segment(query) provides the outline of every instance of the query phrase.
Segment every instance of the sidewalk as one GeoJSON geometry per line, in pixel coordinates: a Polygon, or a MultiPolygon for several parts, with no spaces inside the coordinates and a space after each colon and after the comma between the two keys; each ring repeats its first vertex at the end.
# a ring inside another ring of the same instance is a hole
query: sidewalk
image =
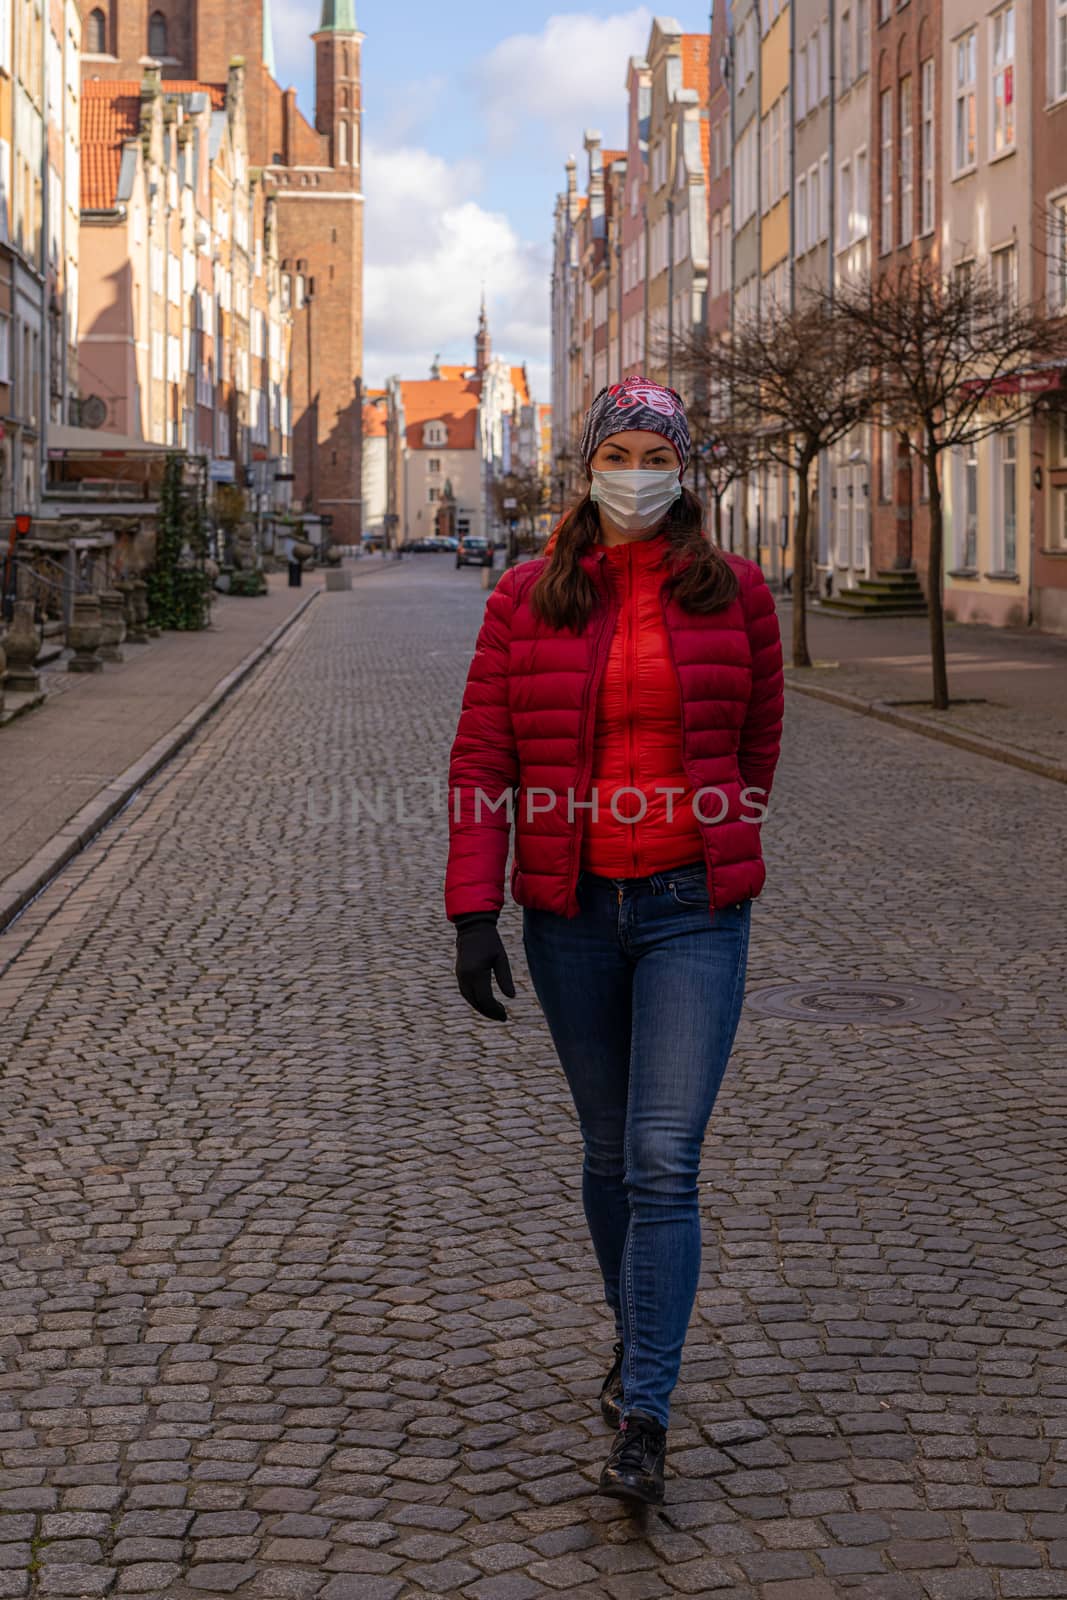
{"type": "MultiPolygon", "coordinates": [[[[844,619],[811,609],[808,614],[809,648],[815,665],[809,669],[787,668],[787,682],[796,690],[878,716],[883,720],[974,749],[1022,767],[1067,779],[1067,639],[1023,630],[996,629],[970,624],[946,624],[950,708],[942,713],[931,709],[932,682],[929,661],[929,626],[927,618],[844,619]]],[[[777,597],[786,663],[791,655],[792,604],[787,597],[777,597]]]]}
{"type": "MultiPolygon", "coordinates": [[[[0,771],[3,775],[3,825],[0,831],[0,927],[14,914],[54,859],[56,868],[124,802],[119,781],[150,754],[141,782],[170,754],[166,741],[178,740],[213,711],[213,692],[226,693],[225,679],[247,668],[324,588],[323,571],[307,573],[301,588],[288,588],[286,574],[270,574],[268,595],[250,599],[217,595],[211,628],[203,632],[167,632],[143,645],[123,644],[125,661],[89,675],[69,674],[61,660],[41,672],[46,703],[0,727],[0,771]],[[63,834],[72,834],[66,850],[60,845],[63,834]]],[[[385,570],[385,564],[369,559],[345,563],[356,579],[385,570]]]]}

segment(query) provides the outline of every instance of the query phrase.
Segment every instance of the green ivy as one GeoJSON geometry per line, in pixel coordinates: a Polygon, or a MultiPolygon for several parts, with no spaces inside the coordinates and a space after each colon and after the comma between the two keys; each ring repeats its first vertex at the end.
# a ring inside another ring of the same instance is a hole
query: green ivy
{"type": "Polygon", "coordinates": [[[187,484],[184,457],[172,452],[166,458],[160,495],[155,564],[146,576],[149,626],[182,630],[203,629],[209,624],[211,584],[204,567],[207,543],[202,484],[187,484]]]}

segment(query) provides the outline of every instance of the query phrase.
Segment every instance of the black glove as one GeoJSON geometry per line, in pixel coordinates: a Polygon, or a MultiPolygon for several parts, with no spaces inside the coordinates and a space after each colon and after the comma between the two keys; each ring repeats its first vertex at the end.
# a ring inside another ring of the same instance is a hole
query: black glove
{"type": "Polygon", "coordinates": [[[453,919],[457,931],[455,972],[461,994],[476,1011],[492,1020],[507,1020],[507,1013],[493,994],[491,978],[495,976],[502,993],[509,998],[514,998],[516,993],[507,955],[497,929],[497,912],[473,912],[459,915],[453,919]]]}

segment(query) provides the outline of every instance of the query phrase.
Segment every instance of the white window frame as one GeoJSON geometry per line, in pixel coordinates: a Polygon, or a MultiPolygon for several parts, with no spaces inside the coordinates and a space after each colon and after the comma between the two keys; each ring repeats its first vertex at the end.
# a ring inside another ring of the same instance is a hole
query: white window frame
{"type": "Polygon", "coordinates": [[[839,43],[840,58],[839,65],[839,91],[842,92],[848,89],[853,81],[852,64],[852,19],[850,10],[846,9],[841,12],[839,43]]]}
{"type": "Polygon", "coordinates": [[[899,79],[899,144],[900,190],[899,213],[899,242],[902,247],[910,244],[913,238],[914,218],[914,135],[913,112],[913,79],[910,73],[899,79]]]}
{"type": "Polygon", "coordinates": [[[1067,0],[1052,0],[1053,12],[1049,53],[1051,83],[1050,84],[1050,98],[1055,101],[1067,98],[1067,0]]]}
{"type": "Polygon", "coordinates": [[[883,255],[891,252],[896,242],[894,224],[894,141],[893,136],[894,90],[890,88],[881,92],[879,99],[880,159],[880,197],[881,207],[879,249],[883,255]]]}
{"type": "Polygon", "coordinates": [[[1008,2],[990,17],[990,158],[994,159],[1012,153],[1016,146],[1015,0],[1008,2]]]}
{"type": "Polygon", "coordinates": [[[953,118],[953,174],[958,177],[974,170],[977,156],[977,110],[976,87],[977,30],[972,28],[953,42],[954,83],[953,118]]]}
{"type": "Polygon", "coordinates": [[[853,203],[855,220],[853,234],[854,242],[868,237],[870,221],[869,188],[869,164],[867,147],[863,146],[855,152],[853,168],[853,203]]]}
{"type": "Polygon", "coordinates": [[[850,158],[839,163],[838,176],[838,188],[837,245],[838,249],[845,249],[852,241],[852,230],[854,222],[852,181],[852,166],[850,158]]]}
{"type": "Polygon", "coordinates": [[[994,480],[994,514],[992,532],[992,571],[999,573],[1016,573],[1018,569],[1018,520],[1019,474],[1018,435],[1017,429],[1009,428],[993,436],[994,480]]]}
{"type": "Polygon", "coordinates": [[[920,176],[920,211],[919,226],[920,236],[926,236],[933,231],[935,224],[935,98],[934,59],[930,57],[920,64],[921,94],[920,176]]]}

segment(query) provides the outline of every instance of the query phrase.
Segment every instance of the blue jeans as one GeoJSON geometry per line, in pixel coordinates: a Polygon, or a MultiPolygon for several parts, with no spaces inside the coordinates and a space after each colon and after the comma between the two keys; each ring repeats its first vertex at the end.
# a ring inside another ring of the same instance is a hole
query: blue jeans
{"type": "Polygon", "coordinates": [[[702,861],[644,877],[608,879],[582,871],[578,879],[579,914],[574,918],[524,907],[523,942],[530,976],[573,1097],[583,1138],[583,1203],[609,1306],[624,1346],[622,1410],[642,1410],[666,1426],[699,1277],[701,1246],[698,1182],[702,1141],[733,1044],[743,1001],[751,912],[749,899],[711,911],[702,861]]]}

